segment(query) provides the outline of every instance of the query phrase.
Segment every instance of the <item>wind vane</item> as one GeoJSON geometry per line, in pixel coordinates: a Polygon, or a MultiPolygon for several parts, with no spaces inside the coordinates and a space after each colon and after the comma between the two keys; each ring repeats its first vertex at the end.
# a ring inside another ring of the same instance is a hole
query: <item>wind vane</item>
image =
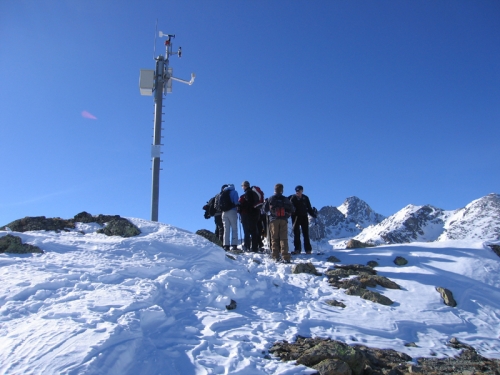
{"type": "Polygon", "coordinates": [[[173,52],[172,40],[176,36],[173,34],[165,34],[160,30],[158,34],[160,38],[165,37],[165,55],[160,55],[154,58],[156,62],[156,70],[140,69],[140,75],[139,86],[141,95],[152,96],[154,91],[154,101],[155,105],[154,118],[154,128],[153,143],[151,147],[152,169],[152,190],[151,213],[151,221],[158,221],[159,189],[160,161],[162,143],[161,143],[163,96],[172,92],[172,81],[178,81],[190,85],[194,84],[195,74],[191,72],[191,78],[189,81],[177,78],[173,76],[173,68],[169,66],[169,57],[173,55],[182,56],[182,50],[180,46],[177,52],[173,52]]]}

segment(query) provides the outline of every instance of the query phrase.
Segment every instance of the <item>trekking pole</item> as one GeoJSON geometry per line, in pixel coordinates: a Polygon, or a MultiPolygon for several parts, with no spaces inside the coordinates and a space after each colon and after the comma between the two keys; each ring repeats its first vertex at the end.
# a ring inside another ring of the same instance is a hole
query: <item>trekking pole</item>
{"type": "Polygon", "coordinates": [[[272,253],[271,252],[270,235],[269,219],[269,215],[266,214],[266,221],[267,225],[266,226],[267,238],[267,242],[268,254],[272,253]]]}
{"type": "Polygon", "coordinates": [[[242,214],[237,215],[239,216],[239,232],[240,245],[243,249],[243,242],[242,242],[243,240],[241,236],[242,232],[241,215],[242,214]]]}

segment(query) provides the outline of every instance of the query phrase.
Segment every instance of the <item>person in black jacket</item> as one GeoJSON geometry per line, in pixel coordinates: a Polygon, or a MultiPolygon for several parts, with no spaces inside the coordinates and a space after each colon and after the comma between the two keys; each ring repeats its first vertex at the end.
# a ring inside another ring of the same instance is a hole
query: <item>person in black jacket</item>
{"type": "Polygon", "coordinates": [[[310,254],[312,251],[309,235],[309,219],[308,214],[316,218],[316,210],[312,208],[309,198],[303,193],[303,187],[299,185],[295,187],[296,194],[288,197],[295,208],[295,213],[291,216],[294,236],[294,250],[292,254],[301,254],[301,245],[300,234],[301,228],[304,242],[304,249],[306,254],[310,254]]]}
{"type": "Polygon", "coordinates": [[[260,209],[253,207],[259,202],[255,202],[255,197],[248,181],[243,181],[241,186],[244,191],[244,193],[240,196],[238,210],[244,233],[244,250],[248,251],[257,252],[259,251],[260,236],[258,231],[257,222],[260,218],[260,209]]]}

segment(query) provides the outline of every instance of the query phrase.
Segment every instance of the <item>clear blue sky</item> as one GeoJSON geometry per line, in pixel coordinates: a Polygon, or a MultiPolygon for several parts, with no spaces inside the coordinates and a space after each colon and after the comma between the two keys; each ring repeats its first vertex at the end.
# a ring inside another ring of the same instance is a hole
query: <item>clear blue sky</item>
{"type": "MultiPolygon", "coordinates": [[[[297,184],[303,185],[314,206],[339,205],[349,196],[358,196],[379,213],[389,216],[409,204],[431,204],[447,210],[459,208],[491,192],[500,193],[500,1],[200,1],[128,1],[120,5],[115,1],[91,0],[55,1],[0,0],[0,114],[2,177],[0,188],[0,226],[26,216],[71,217],[82,211],[150,219],[151,199],[150,147],[153,131],[153,97],[139,96],[139,69],[154,69],[153,50],[156,19],[160,31],[176,34],[173,50],[182,45],[183,58],[170,57],[175,76],[187,80],[194,71],[197,77],[192,87],[174,81],[173,93],[165,98],[165,126],[160,192],[159,220],[188,230],[213,229],[213,221],[203,219],[202,205],[226,183],[234,183],[240,193],[243,179],[261,187],[268,196],[276,182],[282,182],[290,195],[297,184]],[[93,114],[97,120],[82,117],[82,110],[93,114]]],[[[165,53],[158,40],[156,54],[165,53]]]]}

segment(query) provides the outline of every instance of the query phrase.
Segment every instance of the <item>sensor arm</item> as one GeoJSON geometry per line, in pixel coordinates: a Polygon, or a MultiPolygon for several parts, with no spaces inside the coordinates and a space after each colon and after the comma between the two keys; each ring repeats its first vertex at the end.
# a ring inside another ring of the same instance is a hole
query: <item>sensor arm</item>
{"type": "Polygon", "coordinates": [[[173,80],[184,83],[190,85],[192,85],[194,83],[195,77],[195,73],[191,73],[191,79],[192,80],[188,81],[181,79],[173,77],[169,77],[173,80]]]}

